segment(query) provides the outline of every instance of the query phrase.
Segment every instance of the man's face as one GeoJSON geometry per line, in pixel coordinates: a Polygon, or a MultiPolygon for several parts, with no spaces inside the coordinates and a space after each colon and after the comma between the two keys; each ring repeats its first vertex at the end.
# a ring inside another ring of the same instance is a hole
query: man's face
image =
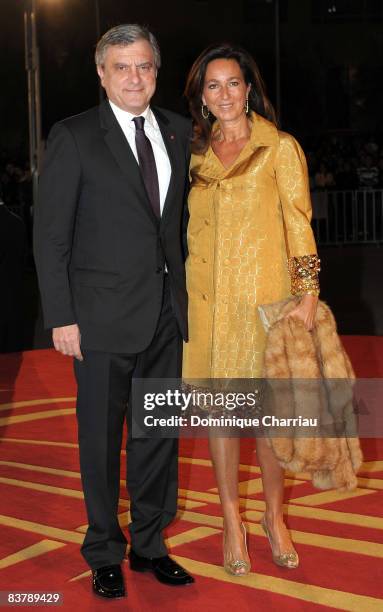
{"type": "Polygon", "coordinates": [[[104,63],[96,68],[109,99],[120,108],[135,115],[141,114],[149,104],[156,87],[156,71],[152,47],[147,40],[142,39],[126,46],[110,46],[106,51],[104,63]]]}

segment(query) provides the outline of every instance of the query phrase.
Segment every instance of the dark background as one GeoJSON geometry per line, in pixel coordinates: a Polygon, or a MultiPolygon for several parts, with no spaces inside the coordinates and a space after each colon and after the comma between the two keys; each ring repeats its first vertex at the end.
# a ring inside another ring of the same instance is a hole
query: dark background
{"type": "MultiPolygon", "coordinates": [[[[281,127],[298,137],[306,152],[314,150],[325,139],[382,139],[383,77],[383,1],[376,0],[280,0],[281,127]]],[[[274,3],[266,0],[98,0],[101,33],[122,22],[135,22],[147,25],[159,39],[163,65],[159,74],[156,103],[187,115],[187,108],[183,95],[186,76],[191,64],[204,47],[213,42],[232,41],[242,44],[254,55],[266,83],[270,99],[275,105],[275,40],[274,3]]],[[[37,0],[37,20],[41,70],[42,129],[44,139],[55,120],[83,111],[98,103],[98,83],[93,56],[97,39],[96,0],[37,0]]],[[[322,297],[333,307],[341,333],[383,334],[383,315],[382,250],[379,245],[369,246],[321,248],[322,268],[321,279],[322,297]]],[[[0,146],[2,167],[10,160],[23,167],[28,160],[28,126],[27,85],[24,61],[23,0],[0,0],[0,84],[0,146]]],[[[29,257],[23,291],[23,339],[19,348],[44,347],[50,341],[42,329],[33,264],[29,257]]]]}
{"type": "MultiPolygon", "coordinates": [[[[350,130],[375,133],[382,131],[383,89],[381,85],[383,62],[383,1],[377,0],[280,0],[280,50],[282,110],[281,123],[283,128],[303,138],[328,131],[350,130]]],[[[158,36],[164,64],[160,72],[156,102],[178,111],[188,112],[182,96],[187,72],[197,55],[210,43],[229,40],[242,44],[253,54],[260,67],[271,98],[275,104],[274,4],[265,0],[98,0],[101,32],[121,22],[136,22],[146,24],[158,36]]],[[[97,37],[95,0],[37,0],[37,19],[41,66],[41,90],[44,136],[56,120],[83,111],[98,102],[98,84],[93,57],[97,37]]],[[[0,131],[3,144],[13,153],[27,154],[27,95],[24,63],[23,0],[0,0],[1,48],[0,78],[2,93],[0,104],[0,131]]]]}

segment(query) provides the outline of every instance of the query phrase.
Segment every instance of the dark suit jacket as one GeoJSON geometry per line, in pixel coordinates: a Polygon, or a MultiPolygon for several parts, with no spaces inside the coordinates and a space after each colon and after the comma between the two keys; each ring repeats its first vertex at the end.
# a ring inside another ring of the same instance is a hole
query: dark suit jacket
{"type": "Polygon", "coordinates": [[[182,241],[182,226],[185,213],[191,126],[188,120],[170,111],[152,108],[158,122],[170,159],[172,173],[161,221],[153,213],[136,160],[109,104],[107,100],[98,107],[55,124],[51,131],[39,186],[39,199],[34,221],[34,248],[46,328],[63,326],[77,322],[80,328],[82,348],[111,352],[135,353],[146,349],[153,337],[161,309],[165,260],[168,268],[173,305],[182,336],[187,340],[187,302],[182,241]]]}

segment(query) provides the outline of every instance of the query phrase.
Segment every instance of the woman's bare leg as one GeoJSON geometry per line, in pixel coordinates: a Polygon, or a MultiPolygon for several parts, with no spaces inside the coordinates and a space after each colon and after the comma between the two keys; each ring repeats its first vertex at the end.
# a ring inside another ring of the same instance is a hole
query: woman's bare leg
{"type": "MultiPolygon", "coordinates": [[[[234,559],[243,560],[249,562],[249,558],[246,549],[243,532],[241,526],[242,521],[239,511],[238,481],[240,443],[240,438],[229,438],[210,436],[209,441],[210,451],[215,472],[224,519],[224,526],[226,537],[226,544],[224,552],[234,559]]],[[[240,569],[237,573],[245,573],[245,569],[240,569]]]]}
{"type": "Polygon", "coordinates": [[[261,437],[257,439],[257,455],[261,470],[264,495],[266,504],[265,519],[273,541],[273,551],[277,556],[283,552],[293,552],[294,548],[290,536],[283,519],[284,474],[283,468],[278,463],[273,451],[269,446],[266,438],[261,437]]]}

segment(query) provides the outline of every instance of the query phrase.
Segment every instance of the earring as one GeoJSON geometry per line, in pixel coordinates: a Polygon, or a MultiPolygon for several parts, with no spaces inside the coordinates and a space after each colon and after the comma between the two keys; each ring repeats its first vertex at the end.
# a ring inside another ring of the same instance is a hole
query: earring
{"type": "Polygon", "coordinates": [[[208,119],[210,112],[207,106],[208,105],[202,104],[201,108],[201,112],[202,116],[204,119],[208,119]],[[207,115],[205,112],[205,107],[207,110],[207,115]]]}
{"type": "Polygon", "coordinates": [[[246,115],[249,111],[249,102],[247,97],[246,99],[245,109],[246,115]]]}

